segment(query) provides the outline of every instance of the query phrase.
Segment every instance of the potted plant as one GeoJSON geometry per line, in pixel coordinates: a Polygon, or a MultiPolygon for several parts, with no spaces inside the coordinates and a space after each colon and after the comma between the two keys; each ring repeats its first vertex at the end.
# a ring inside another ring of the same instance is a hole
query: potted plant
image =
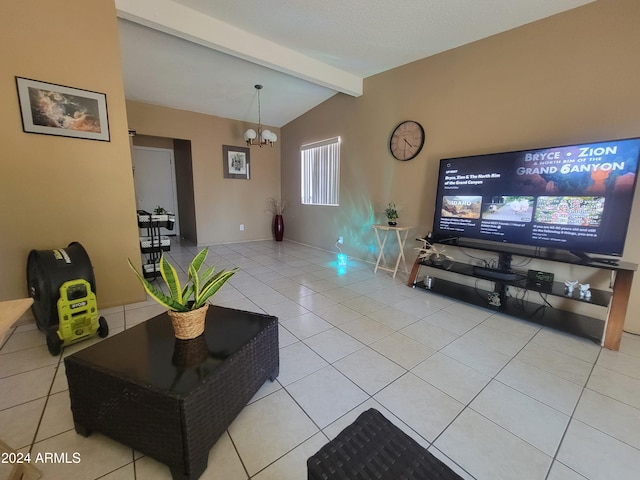
{"type": "Polygon", "coordinates": [[[396,207],[395,203],[391,202],[390,202],[384,212],[388,221],[389,226],[393,226],[398,225],[396,221],[399,217],[396,207]]]}
{"type": "Polygon", "coordinates": [[[130,259],[128,261],[130,266],[151,298],[161,305],[167,308],[172,321],[176,337],[180,339],[189,339],[196,338],[204,332],[204,323],[208,306],[208,300],[237,272],[238,268],[222,271],[215,273],[215,267],[211,266],[200,274],[200,270],[208,254],[207,246],[194,257],[188,269],[188,280],[183,288],[179,279],[176,270],[165,258],[164,252],[160,259],[159,266],[161,274],[169,293],[165,293],[145,279],[136,269],[130,259]]]}
{"type": "Polygon", "coordinates": [[[284,231],[283,214],[286,204],[286,200],[279,197],[278,198],[272,197],[268,199],[268,203],[269,211],[274,214],[273,228],[274,236],[276,241],[282,241],[284,231]]]}

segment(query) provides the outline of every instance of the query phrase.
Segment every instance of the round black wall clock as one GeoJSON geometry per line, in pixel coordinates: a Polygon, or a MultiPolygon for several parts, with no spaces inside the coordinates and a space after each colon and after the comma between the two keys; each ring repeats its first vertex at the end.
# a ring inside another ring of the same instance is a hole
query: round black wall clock
{"type": "Polygon", "coordinates": [[[406,161],[414,158],[420,153],[425,141],[425,133],[423,127],[416,121],[407,120],[402,122],[396,126],[391,135],[389,147],[391,153],[397,160],[406,161]]]}

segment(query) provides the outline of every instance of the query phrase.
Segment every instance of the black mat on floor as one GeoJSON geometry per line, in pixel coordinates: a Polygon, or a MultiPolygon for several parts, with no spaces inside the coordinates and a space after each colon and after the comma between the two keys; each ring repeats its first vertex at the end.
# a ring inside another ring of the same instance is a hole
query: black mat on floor
{"type": "Polygon", "coordinates": [[[363,413],[334,439],[321,448],[318,452],[307,460],[308,480],[457,480],[462,478],[394,425],[375,409],[369,409],[363,413]]]}

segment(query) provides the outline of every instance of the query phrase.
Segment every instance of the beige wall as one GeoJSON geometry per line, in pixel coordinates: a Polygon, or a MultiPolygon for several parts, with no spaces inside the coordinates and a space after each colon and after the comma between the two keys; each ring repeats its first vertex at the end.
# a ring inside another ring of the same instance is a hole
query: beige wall
{"type": "MultiPolygon", "coordinates": [[[[192,165],[193,169],[197,235],[198,243],[204,245],[246,241],[272,238],[271,227],[273,216],[267,212],[267,198],[280,195],[280,141],[273,147],[250,147],[250,180],[228,179],[223,177],[222,145],[244,146],[243,133],[251,125],[238,121],[131,101],[127,101],[128,126],[139,134],[191,141],[192,165]],[[240,224],[244,224],[245,231],[240,231],[240,224]]],[[[280,137],[280,130],[269,126],[280,137]]]]}
{"type": "Polygon", "coordinates": [[[3,152],[0,162],[0,226],[0,262],[2,269],[0,280],[0,300],[24,297],[27,293],[25,272],[27,255],[31,249],[47,250],[65,246],[74,240],[80,242],[88,252],[95,270],[99,305],[103,307],[133,302],[144,298],[143,291],[127,265],[127,257],[137,258],[139,254],[131,164],[114,0],[52,0],[48,1],[26,0],[19,2],[2,2],[0,9],[0,56],[3,65],[0,71],[0,140],[3,152]],[[29,78],[106,93],[111,141],[104,142],[27,133],[23,133],[14,76],[29,78]]]}
{"type": "Polygon", "coordinates": [[[149,136],[145,135],[140,135],[136,133],[136,134],[132,139],[133,146],[141,147],[145,147],[160,148],[172,150],[174,149],[174,144],[173,139],[169,138],[149,136]]]}
{"type": "MultiPolygon", "coordinates": [[[[431,228],[439,158],[640,136],[640,97],[638,93],[640,37],[640,3],[635,0],[601,0],[592,4],[423,60],[365,79],[363,97],[354,98],[339,94],[282,128],[282,182],[284,195],[295,200],[285,214],[290,239],[332,250],[338,235],[345,235],[344,251],[356,257],[374,261],[375,241],[370,225],[384,220],[381,212],[389,201],[399,204],[401,224],[417,226],[409,238],[427,233],[431,228]],[[316,207],[299,205],[299,145],[337,135],[342,137],[340,207],[316,207]],[[424,149],[416,159],[408,162],[394,161],[388,150],[389,135],[397,123],[408,118],[418,121],[425,127],[427,138],[424,149]]],[[[640,207],[637,193],[625,254],[626,261],[640,262],[640,207]]],[[[636,278],[626,326],[632,330],[640,330],[640,319],[632,313],[640,308],[640,280],[636,278]]],[[[406,255],[413,260],[416,242],[408,241],[406,255]]],[[[559,271],[559,278],[576,276],[573,271],[559,271]]]]}

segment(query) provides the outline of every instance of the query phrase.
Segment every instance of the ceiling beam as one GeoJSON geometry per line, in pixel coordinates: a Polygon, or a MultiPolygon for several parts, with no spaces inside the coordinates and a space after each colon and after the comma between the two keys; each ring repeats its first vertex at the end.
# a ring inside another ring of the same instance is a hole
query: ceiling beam
{"type": "Polygon", "coordinates": [[[288,48],[169,0],[115,0],[118,17],[155,29],[274,70],[353,96],[361,96],[363,91],[363,78],[319,61],[288,48]]]}

